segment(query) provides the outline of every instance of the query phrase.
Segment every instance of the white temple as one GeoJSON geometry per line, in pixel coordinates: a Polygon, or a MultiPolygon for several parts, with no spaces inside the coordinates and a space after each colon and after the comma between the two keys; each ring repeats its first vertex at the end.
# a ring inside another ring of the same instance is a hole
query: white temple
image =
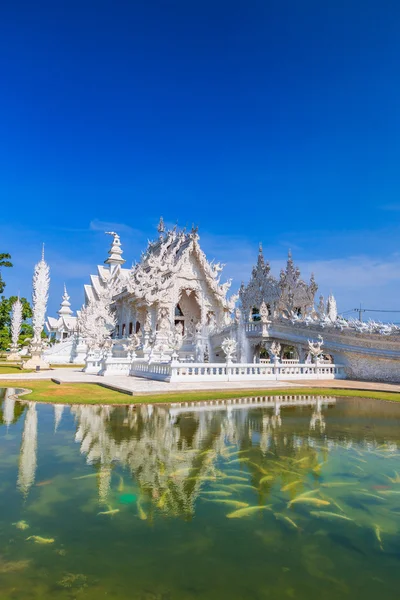
{"type": "Polygon", "coordinates": [[[200,246],[197,228],[190,230],[166,229],[161,218],[157,238],[149,243],[139,262],[130,268],[126,268],[119,235],[115,232],[107,232],[113,239],[105,264],[97,266],[97,272],[84,287],[85,305],[73,316],[66,289],[57,319],[48,318],[46,326],[58,343],[44,353],[45,359],[52,364],[66,362],[85,363],[87,372],[103,375],[121,374],[173,381],[184,381],[300,379],[352,377],[393,381],[399,378],[398,361],[400,357],[400,328],[375,322],[363,323],[338,317],[335,299],[331,293],[327,302],[320,296],[316,307],[315,298],[318,287],[312,275],[309,283],[303,281],[289,251],[286,268],[281,271],[279,279],[273,276],[260,248],[258,258],[248,283],[241,286],[238,295],[227,296],[232,282],[221,282],[222,264],[207,259],[200,246]]]}
{"type": "Polygon", "coordinates": [[[66,286],[64,284],[64,292],[60,308],[58,312],[59,318],[48,317],[45,325],[49,335],[49,338],[57,342],[63,341],[77,332],[77,316],[73,316],[73,312],[71,308],[70,298],[67,292],[66,286]]]}

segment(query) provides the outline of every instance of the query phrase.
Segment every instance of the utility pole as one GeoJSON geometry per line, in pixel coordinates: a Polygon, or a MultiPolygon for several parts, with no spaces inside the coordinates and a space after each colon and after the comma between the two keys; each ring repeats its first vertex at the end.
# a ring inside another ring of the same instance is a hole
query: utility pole
{"type": "Polygon", "coordinates": [[[362,322],[362,313],[367,311],[365,310],[367,309],[362,309],[361,303],[360,302],[360,306],[361,307],[353,309],[355,310],[353,311],[358,312],[359,317],[359,321],[362,322]]]}

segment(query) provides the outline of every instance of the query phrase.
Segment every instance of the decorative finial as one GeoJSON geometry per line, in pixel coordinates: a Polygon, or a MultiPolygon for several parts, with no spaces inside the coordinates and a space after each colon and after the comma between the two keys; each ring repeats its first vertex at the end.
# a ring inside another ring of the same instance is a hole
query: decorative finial
{"type": "Polygon", "coordinates": [[[44,255],[45,245],[43,241],[42,246],[42,252],[41,259],[42,261],[46,260],[44,258],[44,255]]]}
{"type": "Polygon", "coordinates": [[[160,234],[160,235],[165,232],[165,226],[164,221],[162,216],[161,215],[160,220],[157,229],[160,234]]]}
{"type": "Polygon", "coordinates": [[[110,266],[115,265],[121,265],[126,262],[122,257],[123,252],[121,248],[120,236],[115,232],[109,231],[111,232],[105,232],[105,234],[113,236],[113,241],[110,249],[108,253],[109,257],[105,262],[105,264],[109,264],[110,266]]]}
{"type": "Polygon", "coordinates": [[[261,241],[259,244],[259,253],[261,254],[263,252],[263,248],[262,243],[261,241]]]}

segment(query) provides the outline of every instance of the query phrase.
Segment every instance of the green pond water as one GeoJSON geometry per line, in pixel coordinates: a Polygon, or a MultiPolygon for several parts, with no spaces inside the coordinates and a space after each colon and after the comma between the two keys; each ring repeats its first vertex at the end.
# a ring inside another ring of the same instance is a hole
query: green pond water
{"type": "Polygon", "coordinates": [[[229,406],[191,407],[144,406],[140,407],[56,406],[17,401],[10,391],[1,390],[0,399],[0,600],[62,599],[203,600],[276,599],[399,598],[400,547],[400,405],[365,399],[282,397],[229,406]]]}

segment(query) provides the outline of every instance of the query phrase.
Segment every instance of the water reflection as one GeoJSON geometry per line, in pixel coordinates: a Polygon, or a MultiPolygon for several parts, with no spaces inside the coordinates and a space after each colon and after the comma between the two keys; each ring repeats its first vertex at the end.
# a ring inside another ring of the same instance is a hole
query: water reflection
{"type": "Polygon", "coordinates": [[[17,400],[11,392],[0,394],[0,523],[2,598],[72,598],[79,594],[92,600],[105,596],[134,600],[185,599],[289,597],[316,599],[321,596],[334,600],[339,594],[355,592],[364,585],[363,598],[372,598],[381,589],[387,598],[397,597],[396,567],[400,550],[400,518],[397,504],[400,492],[400,406],[361,398],[353,400],[325,397],[254,397],[204,406],[185,404],[128,407],[43,405],[17,400]]]}

